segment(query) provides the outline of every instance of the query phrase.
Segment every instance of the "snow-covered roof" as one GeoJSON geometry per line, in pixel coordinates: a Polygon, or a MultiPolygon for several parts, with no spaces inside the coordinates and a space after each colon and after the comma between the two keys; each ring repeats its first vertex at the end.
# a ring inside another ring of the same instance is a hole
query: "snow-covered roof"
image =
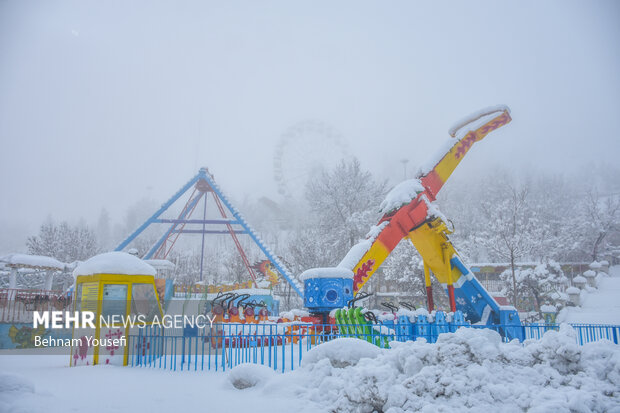
{"type": "Polygon", "coordinates": [[[349,269],[337,267],[328,267],[324,268],[312,268],[305,271],[301,274],[299,278],[303,281],[307,279],[320,278],[343,278],[352,279],[354,276],[353,271],[349,269]]]}
{"type": "Polygon", "coordinates": [[[582,276],[577,276],[573,278],[573,282],[576,283],[585,283],[588,281],[582,276]]]}
{"type": "Polygon", "coordinates": [[[6,267],[13,268],[51,269],[61,271],[65,269],[66,264],[59,261],[53,258],[45,256],[23,254],[17,253],[13,253],[0,258],[0,262],[4,263],[6,267]]]}
{"type": "Polygon", "coordinates": [[[114,251],[97,255],[79,264],[73,272],[74,277],[98,274],[113,274],[136,275],[149,275],[156,276],[156,271],[152,266],[139,258],[127,253],[118,251],[114,251]]]}
{"type": "Polygon", "coordinates": [[[583,275],[584,277],[589,278],[594,277],[596,276],[596,272],[592,270],[588,270],[583,273],[583,275]]]}
{"type": "Polygon", "coordinates": [[[425,189],[421,182],[417,179],[409,179],[398,184],[388,193],[383,201],[380,205],[380,213],[385,214],[408,203],[416,197],[418,193],[423,192],[425,189]]]}
{"type": "Polygon", "coordinates": [[[175,264],[168,260],[162,259],[149,259],[143,261],[145,262],[153,267],[157,270],[172,270],[175,268],[175,264]]]}

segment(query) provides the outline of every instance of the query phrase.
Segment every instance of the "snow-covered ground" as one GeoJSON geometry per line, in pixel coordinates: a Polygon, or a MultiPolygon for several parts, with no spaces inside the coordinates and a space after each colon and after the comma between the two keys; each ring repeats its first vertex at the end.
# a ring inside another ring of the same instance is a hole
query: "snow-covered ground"
{"type": "Polygon", "coordinates": [[[597,289],[582,295],[583,301],[580,307],[567,307],[561,311],[558,317],[558,322],[605,324],[620,325],[620,266],[614,266],[610,268],[609,275],[600,277],[597,289]]]}
{"type": "Polygon", "coordinates": [[[186,411],[191,412],[290,412],[309,413],[325,411],[317,404],[309,402],[300,403],[287,395],[272,394],[268,397],[256,391],[238,391],[227,379],[227,373],[215,372],[173,372],[165,370],[127,367],[99,366],[66,367],[69,359],[65,356],[10,356],[0,355],[0,413],[8,413],[127,412],[174,413],[186,411]]]}
{"type": "Polygon", "coordinates": [[[343,338],[320,345],[308,352],[300,369],[282,375],[262,366],[243,364],[227,372],[172,372],[163,370],[105,366],[66,368],[66,357],[48,356],[0,356],[0,412],[124,412],[141,411],[158,412],[203,411],[300,412],[381,412],[398,413],[416,411],[430,412],[483,411],[521,412],[620,412],[620,346],[605,341],[579,346],[575,344],[574,330],[563,325],[560,332],[550,331],[539,341],[503,344],[496,332],[490,330],[462,329],[455,333],[442,335],[434,345],[419,341],[393,344],[393,349],[381,349],[359,339],[343,338]]]}

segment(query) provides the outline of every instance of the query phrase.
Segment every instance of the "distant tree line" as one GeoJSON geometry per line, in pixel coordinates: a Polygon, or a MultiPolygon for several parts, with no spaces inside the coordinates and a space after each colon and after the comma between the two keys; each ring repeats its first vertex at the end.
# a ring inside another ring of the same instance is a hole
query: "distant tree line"
{"type": "MultiPolygon", "coordinates": [[[[620,192],[613,171],[591,171],[575,179],[538,172],[520,176],[506,168],[488,167],[484,174],[473,179],[455,173],[440,194],[437,204],[456,228],[450,238],[467,262],[501,262],[510,264],[508,272],[502,276],[506,294],[516,303],[522,295],[535,295],[540,303],[554,300],[550,284],[565,281],[555,262],[587,262],[619,255],[620,243],[620,192]],[[537,270],[525,271],[518,264],[526,261],[545,265],[537,270]]],[[[336,266],[354,244],[365,237],[369,229],[380,218],[379,205],[392,186],[363,168],[358,159],[351,159],[309,177],[303,199],[290,199],[280,202],[279,209],[265,209],[265,203],[245,199],[237,204],[254,227],[273,249],[286,260],[295,275],[311,267],[336,266]]],[[[103,209],[94,230],[83,224],[72,226],[66,222],[56,223],[49,221],[40,227],[39,234],[28,238],[28,253],[51,256],[65,262],[86,259],[99,252],[109,250],[146,219],[156,207],[155,201],[141,200],[129,209],[124,223],[112,226],[107,212],[103,209]]],[[[401,290],[422,298],[424,294],[422,260],[413,247],[403,240],[386,261],[376,277],[383,277],[401,290]]],[[[230,283],[246,281],[249,275],[230,240],[211,237],[202,258],[203,278],[209,283],[230,283]]],[[[194,283],[200,279],[201,249],[190,241],[179,243],[167,258],[177,265],[172,275],[179,283],[194,283]]],[[[148,231],[132,244],[142,257],[161,235],[155,229],[148,231]]],[[[262,259],[262,255],[248,239],[241,238],[252,261],[262,259]]],[[[441,290],[441,286],[434,284],[434,289],[441,290]]]]}

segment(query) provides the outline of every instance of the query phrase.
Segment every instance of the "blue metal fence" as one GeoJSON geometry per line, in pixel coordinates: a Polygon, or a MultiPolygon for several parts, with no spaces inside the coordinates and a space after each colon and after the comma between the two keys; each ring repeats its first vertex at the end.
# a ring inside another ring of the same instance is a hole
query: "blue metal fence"
{"type": "MultiPolygon", "coordinates": [[[[383,348],[389,347],[389,341],[406,341],[415,338],[423,338],[430,342],[435,342],[439,334],[456,331],[459,327],[478,328],[490,328],[499,332],[503,326],[483,326],[464,324],[450,324],[440,331],[432,328],[421,328],[411,332],[405,332],[387,325],[345,325],[294,323],[278,324],[228,324],[214,324],[212,328],[176,330],[151,327],[139,329],[138,333],[128,336],[129,357],[127,365],[175,370],[205,370],[224,371],[242,363],[252,363],[264,365],[279,371],[293,370],[300,365],[304,354],[312,348],[322,343],[340,337],[355,337],[369,342],[383,348]]],[[[620,336],[620,325],[606,325],[574,324],[577,343],[581,345],[603,339],[619,344],[620,336]]],[[[522,326],[525,339],[540,339],[546,331],[559,330],[558,324],[528,324],[522,326]]]]}

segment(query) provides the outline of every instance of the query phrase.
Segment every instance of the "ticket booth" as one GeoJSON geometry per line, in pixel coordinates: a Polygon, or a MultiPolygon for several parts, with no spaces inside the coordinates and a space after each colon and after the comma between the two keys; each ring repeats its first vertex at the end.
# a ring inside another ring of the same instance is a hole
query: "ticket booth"
{"type": "MultiPolygon", "coordinates": [[[[86,326],[73,327],[70,366],[104,364],[127,365],[129,337],[132,327],[128,321],[149,324],[157,317],[161,320],[162,312],[154,280],[155,269],[137,257],[123,252],[112,252],[98,255],[78,265],[74,272],[76,280],[74,306],[73,311],[89,311],[94,313],[94,328],[86,326]]],[[[134,333],[138,327],[133,327],[134,333]]]]}

